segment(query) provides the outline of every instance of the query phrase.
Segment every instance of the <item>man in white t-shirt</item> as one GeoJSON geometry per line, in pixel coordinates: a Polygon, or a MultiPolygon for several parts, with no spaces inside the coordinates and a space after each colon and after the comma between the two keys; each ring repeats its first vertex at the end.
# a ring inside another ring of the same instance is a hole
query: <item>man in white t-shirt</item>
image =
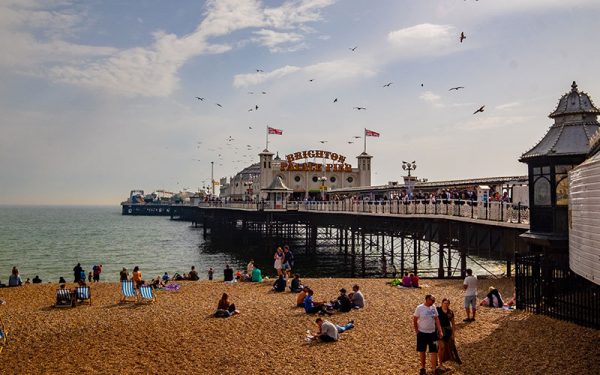
{"type": "Polygon", "coordinates": [[[429,349],[432,369],[435,375],[441,372],[437,368],[437,340],[442,337],[442,331],[439,320],[437,310],[435,306],[435,297],[431,295],[425,295],[425,303],[418,305],[414,313],[413,320],[414,327],[417,337],[417,351],[419,355],[421,367],[420,372],[421,375],[426,374],[426,354],[427,346],[429,349]]]}
{"type": "Polygon", "coordinates": [[[462,321],[466,322],[470,322],[475,321],[476,310],[477,300],[477,278],[472,273],[471,268],[466,270],[467,275],[464,280],[463,287],[465,291],[464,305],[467,317],[462,321]],[[472,318],[471,315],[471,309],[472,311],[472,318]]]}

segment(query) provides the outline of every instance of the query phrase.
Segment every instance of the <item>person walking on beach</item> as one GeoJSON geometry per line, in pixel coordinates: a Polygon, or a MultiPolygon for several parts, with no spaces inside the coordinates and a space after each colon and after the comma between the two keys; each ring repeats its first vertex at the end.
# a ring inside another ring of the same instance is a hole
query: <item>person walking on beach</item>
{"type": "Polygon", "coordinates": [[[126,281],[128,281],[129,277],[129,275],[127,270],[124,266],[123,268],[120,272],[120,280],[121,282],[126,281]]]}
{"type": "Polygon", "coordinates": [[[208,280],[211,281],[213,280],[214,271],[212,267],[210,267],[208,271],[208,280]]]}
{"type": "Polygon", "coordinates": [[[431,362],[431,367],[435,375],[442,373],[437,367],[437,351],[438,353],[437,343],[438,339],[442,337],[442,331],[437,310],[435,306],[435,297],[429,294],[425,296],[425,303],[418,305],[413,316],[413,323],[417,339],[417,352],[419,353],[420,365],[420,375],[426,375],[426,351],[429,347],[431,362]]]}
{"type": "Polygon", "coordinates": [[[140,271],[138,266],[135,266],[133,270],[132,277],[133,282],[134,280],[135,287],[139,289],[142,284],[143,286],[143,283],[141,271],[140,271]]]}
{"type": "Polygon", "coordinates": [[[80,263],[79,263],[73,268],[74,276],[74,282],[77,283],[80,281],[81,277],[81,273],[83,270],[80,263]]]}
{"type": "Polygon", "coordinates": [[[282,272],[284,255],[281,247],[278,247],[276,252],[274,255],[274,267],[277,272],[278,276],[283,274],[282,272]]]}
{"type": "Polygon", "coordinates": [[[458,355],[455,344],[455,334],[456,330],[454,317],[454,313],[450,308],[450,300],[444,297],[440,307],[437,307],[438,316],[442,330],[442,337],[438,342],[439,347],[438,354],[438,361],[439,365],[448,360],[453,360],[461,365],[461,361],[458,355]]]}
{"type": "Polygon", "coordinates": [[[284,251],[283,268],[286,274],[286,278],[290,278],[293,266],[294,266],[294,256],[288,245],[284,245],[284,251]]]}
{"type": "Polygon", "coordinates": [[[95,282],[99,282],[100,278],[100,274],[102,273],[102,264],[98,264],[100,265],[94,265],[93,268],[93,281],[95,282]]]}
{"type": "Polygon", "coordinates": [[[233,269],[227,264],[224,270],[224,282],[233,282],[234,278],[233,273],[233,269]]]}
{"type": "Polygon", "coordinates": [[[471,268],[466,270],[467,275],[464,280],[463,289],[465,290],[464,305],[467,317],[462,321],[466,322],[470,322],[475,321],[476,310],[477,302],[477,278],[472,273],[471,268]],[[472,311],[472,318],[471,315],[471,309],[472,311]]]}

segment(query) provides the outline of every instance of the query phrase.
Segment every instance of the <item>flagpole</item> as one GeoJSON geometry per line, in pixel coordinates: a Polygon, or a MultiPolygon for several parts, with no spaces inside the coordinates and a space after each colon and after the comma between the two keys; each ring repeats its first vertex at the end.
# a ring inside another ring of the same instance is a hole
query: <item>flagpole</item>
{"type": "Polygon", "coordinates": [[[364,140],[364,148],[363,153],[367,154],[366,153],[366,141],[367,135],[366,137],[367,132],[366,131],[366,127],[364,130],[364,136],[363,134],[364,140]]]}
{"type": "Polygon", "coordinates": [[[268,129],[268,125],[266,125],[266,146],[265,150],[268,150],[268,137],[269,133],[268,129]]]}

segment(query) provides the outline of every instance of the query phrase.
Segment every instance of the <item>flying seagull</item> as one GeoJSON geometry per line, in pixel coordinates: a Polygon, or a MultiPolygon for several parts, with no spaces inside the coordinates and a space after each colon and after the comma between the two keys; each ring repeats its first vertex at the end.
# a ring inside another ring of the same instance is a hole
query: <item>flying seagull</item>
{"type": "Polygon", "coordinates": [[[313,82],[315,80],[313,79],[309,79],[309,82],[313,82]]]}
{"type": "Polygon", "coordinates": [[[485,105],[482,106],[472,114],[478,114],[476,113],[482,112],[480,113],[484,112],[484,109],[485,105]]]}
{"type": "Polygon", "coordinates": [[[336,98],[333,100],[333,104],[334,103],[338,102],[338,98],[336,98]]]}
{"type": "Polygon", "coordinates": [[[355,142],[351,141],[347,141],[348,144],[352,144],[355,142]]]}
{"type": "Polygon", "coordinates": [[[215,103],[216,105],[222,108],[222,105],[218,103],[215,103]]]}
{"type": "Polygon", "coordinates": [[[256,69],[256,72],[260,73],[264,72],[264,71],[260,69],[256,69]]]}
{"type": "Polygon", "coordinates": [[[201,97],[194,97],[197,99],[201,101],[204,101],[205,98],[201,97]]]}
{"type": "Polygon", "coordinates": [[[366,108],[364,107],[352,107],[355,109],[360,111],[361,110],[366,110],[366,108]]]}
{"type": "Polygon", "coordinates": [[[259,108],[259,106],[257,105],[255,105],[255,110],[258,110],[259,108]]]}
{"type": "Polygon", "coordinates": [[[421,83],[421,87],[424,87],[424,85],[425,84],[421,83]]]}
{"type": "Polygon", "coordinates": [[[252,126],[247,127],[250,129],[253,129],[252,126]]]}
{"type": "Polygon", "coordinates": [[[453,87],[448,90],[450,91],[455,90],[459,91],[457,90],[462,89],[465,87],[461,86],[457,86],[459,87],[453,87]]]}
{"type": "Polygon", "coordinates": [[[393,83],[394,82],[390,82],[388,83],[383,85],[383,87],[390,87],[393,83]]]}
{"type": "Polygon", "coordinates": [[[255,93],[251,91],[249,92],[247,93],[249,94],[253,94],[255,93]]]}
{"type": "Polygon", "coordinates": [[[248,109],[248,111],[253,111],[253,108],[249,108],[251,109],[248,109]]]}
{"type": "Polygon", "coordinates": [[[460,39],[461,44],[465,38],[466,40],[466,37],[464,33],[465,32],[461,32],[460,39]]]}
{"type": "Polygon", "coordinates": [[[360,136],[353,136],[354,139],[359,139],[362,137],[360,136]]]}
{"type": "Polygon", "coordinates": [[[268,93],[264,91],[261,92],[263,95],[266,94],[268,93]]]}
{"type": "Polygon", "coordinates": [[[328,142],[326,141],[328,140],[320,140],[319,142],[323,144],[328,142]]]}
{"type": "Polygon", "coordinates": [[[358,46],[354,46],[356,47],[350,48],[348,49],[352,51],[352,52],[356,52],[354,51],[356,50],[358,46]]]}

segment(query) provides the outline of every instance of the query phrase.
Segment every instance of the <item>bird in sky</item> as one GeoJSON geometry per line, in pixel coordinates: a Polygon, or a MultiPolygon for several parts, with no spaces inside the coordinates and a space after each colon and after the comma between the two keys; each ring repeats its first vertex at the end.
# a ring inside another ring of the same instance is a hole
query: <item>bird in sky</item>
{"type": "Polygon", "coordinates": [[[338,98],[335,98],[333,101],[333,103],[337,103],[338,102],[338,98]]]}
{"type": "Polygon", "coordinates": [[[465,32],[461,32],[460,37],[460,42],[462,43],[465,38],[466,40],[466,37],[464,33],[465,32]]]}
{"type": "Polygon", "coordinates": [[[264,95],[268,93],[264,91],[262,91],[262,92],[260,93],[264,95]]]}
{"type": "Polygon", "coordinates": [[[355,109],[359,111],[362,110],[366,110],[366,108],[364,107],[352,107],[355,109]]]}
{"type": "Polygon", "coordinates": [[[459,91],[457,90],[462,89],[465,87],[461,86],[457,86],[459,87],[453,87],[448,90],[450,91],[454,90],[459,91]]]}
{"type": "Polygon", "coordinates": [[[248,111],[253,111],[253,108],[249,108],[251,109],[248,109],[248,111]]]}
{"type": "Polygon", "coordinates": [[[259,106],[257,105],[255,105],[255,110],[258,110],[259,108],[259,106]]]}
{"type": "Polygon", "coordinates": [[[256,72],[260,73],[264,72],[264,71],[260,69],[256,69],[256,72]]]}
{"type": "Polygon", "coordinates": [[[255,93],[251,91],[249,92],[247,93],[249,94],[253,94],[255,93]]]}
{"type": "Polygon", "coordinates": [[[320,140],[319,142],[323,144],[329,142],[326,140],[320,140]]]}
{"type": "Polygon", "coordinates": [[[348,144],[352,144],[355,142],[351,141],[347,141],[348,144]]]}
{"type": "Polygon", "coordinates": [[[206,99],[202,97],[194,97],[197,99],[201,101],[204,101],[206,99]]]}
{"type": "Polygon", "coordinates": [[[386,88],[384,87],[390,87],[393,83],[394,82],[389,82],[389,83],[383,85],[382,87],[386,88]]]}
{"type": "Polygon", "coordinates": [[[353,136],[354,139],[359,139],[362,137],[360,136],[353,136]]]}
{"type": "Polygon", "coordinates": [[[252,126],[247,127],[251,130],[253,129],[252,126]]]}
{"type": "Polygon", "coordinates": [[[421,83],[421,87],[424,87],[424,85],[425,84],[421,83]]]}
{"type": "Polygon", "coordinates": [[[227,140],[229,142],[234,140],[234,137],[233,139],[230,135],[227,140]]]}
{"type": "Polygon", "coordinates": [[[309,82],[313,82],[315,80],[313,79],[309,79],[309,82]]]}
{"type": "Polygon", "coordinates": [[[356,52],[355,51],[358,47],[359,46],[354,46],[356,47],[350,48],[348,49],[352,51],[352,52],[356,52]]]}
{"type": "Polygon", "coordinates": [[[217,106],[222,108],[222,105],[218,103],[215,103],[217,106]]]}
{"type": "Polygon", "coordinates": [[[473,113],[474,114],[478,114],[476,113],[482,112],[480,113],[484,112],[484,109],[485,105],[482,106],[473,113]]]}

